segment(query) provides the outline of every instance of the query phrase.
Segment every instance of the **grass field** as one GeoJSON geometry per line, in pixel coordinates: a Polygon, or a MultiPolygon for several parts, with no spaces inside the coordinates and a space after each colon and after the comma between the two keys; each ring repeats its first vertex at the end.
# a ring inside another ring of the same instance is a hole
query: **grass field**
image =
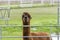
{"type": "MultiPolygon", "coordinates": [[[[50,27],[48,27],[52,25],[52,32],[56,32],[57,30],[55,26],[57,25],[57,7],[38,7],[36,8],[21,8],[15,9],[11,9],[10,14],[10,21],[9,19],[8,24],[13,24],[22,25],[22,21],[21,17],[23,12],[25,12],[25,11],[30,13],[32,17],[31,21],[31,25],[33,25],[33,27],[31,27],[31,32],[41,32],[39,31],[49,32],[50,34],[50,27]],[[38,30],[33,30],[32,28],[36,28],[38,30]],[[35,25],[35,26],[34,27],[34,25],[35,25]],[[54,27],[53,28],[53,26],[54,26],[54,27]]],[[[19,26],[15,27],[17,26],[13,27],[12,26],[10,27],[6,26],[8,27],[2,27],[2,36],[22,36],[22,30],[23,30],[21,26],[19,26]]],[[[2,40],[22,40],[22,38],[2,38],[2,40]]],[[[5,24],[5,21],[4,20],[0,20],[0,24],[5,24]]],[[[5,12],[4,10],[3,14],[5,12]]],[[[7,14],[6,13],[6,15],[7,15],[7,14]]],[[[6,17],[6,16],[5,15],[5,17],[6,17]]]]}

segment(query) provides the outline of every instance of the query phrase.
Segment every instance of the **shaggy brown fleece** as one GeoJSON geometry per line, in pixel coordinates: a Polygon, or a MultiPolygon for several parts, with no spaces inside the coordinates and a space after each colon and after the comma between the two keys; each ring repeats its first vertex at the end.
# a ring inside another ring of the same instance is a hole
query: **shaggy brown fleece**
{"type": "MultiPolygon", "coordinates": [[[[35,37],[27,38],[23,38],[23,40],[50,40],[50,37],[48,33],[44,32],[39,32],[31,33],[30,30],[30,24],[31,16],[28,12],[24,12],[22,16],[23,28],[23,36],[49,36],[47,37],[35,37]],[[29,26],[24,26],[27,25],[29,26]]],[[[52,40],[52,39],[51,38],[51,40],[52,40]]]]}

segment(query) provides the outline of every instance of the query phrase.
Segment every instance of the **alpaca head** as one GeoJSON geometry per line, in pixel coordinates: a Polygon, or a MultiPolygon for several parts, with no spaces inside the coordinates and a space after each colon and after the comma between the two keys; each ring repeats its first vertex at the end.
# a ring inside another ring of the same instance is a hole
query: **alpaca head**
{"type": "Polygon", "coordinates": [[[22,16],[22,18],[23,24],[27,25],[29,22],[30,24],[31,16],[28,12],[24,12],[22,16]]]}

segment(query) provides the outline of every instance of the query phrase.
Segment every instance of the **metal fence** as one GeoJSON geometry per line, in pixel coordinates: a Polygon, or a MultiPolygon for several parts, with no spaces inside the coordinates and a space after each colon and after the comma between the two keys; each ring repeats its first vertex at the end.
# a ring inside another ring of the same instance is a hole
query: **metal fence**
{"type": "MultiPolygon", "coordinates": [[[[48,5],[46,4],[51,5],[57,5],[58,1],[56,0],[30,0],[32,1],[28,0],[0,0],[0,6],[3,5],[13,5],[21,7],[28,7],[37,6],[36,4],[40,5],[39,6],[44,5],[48,5]]],[[[60,2],[60,1],[59,0],[59,2],[60,2]]]]}
{"type": "MultiPolygon", "coordinates": [[[[0,40],[2,40],[4,38],[23,38],[23,36],[7,36],[2,36],[2,27],[12,27],[10,26],[15,27],[19,26],[19,27],[23,25],[12,24],[8,24],[9,19],[10,21],[10,15],[11,17],[10,13],[11,9],[10,8],[10,0],[9,1],[8,3],[7,1],[8,5],[9,6],[5,7],[0,6],[0,20],[4,20],[5,22],[5,24],[0,24],[0,40]],[[4,11],[4,12],[3,13],[3,11],[4,11]]],[[[59,29],[60,26],[60,6],[59,8],[60,4],[59,3],[60,1],[58,1],[58,14],[57,12],[58,16],[58,20],[57,18],[58,22],[58,24],[57,25],[59,29]]],[[[49,37],[47,36],[24,36],[25,37],[49,37]]],[[[56,40],[59,40],[60,35],[56,35],[58,36],[50,36],[53,37],[57,37],[58,39],[56,40]]],[[[37,3],[39,2],[40,4],[41,0],[37,0],[39,1],[35,0],[34,3],[37,3]]],[[[52,29],[51,31],[52,27],[51,25],[47,26],[50,27],[50,35],[51,33],[52,29]]],[[[32,26],[36,26],[38,25],[34,25],[32,26]]],[[[2,4],[1,0],[0,1],[2,4]]],[[[20,1],[22,0],[17,0],[20,1]]],[[[33,5],[33,2],[31,2],[32,3],[33,5]]],[[[22,2],[21,4],[23,4],[22,2]]],[[[15,0],[14,1],[15,3],[15,0]]],[[[12,0],[12,2],[13,2],[13,1],[12,0]]],[[[24,0],[24,2],[25,2],[25,1],[24,0]]]]}

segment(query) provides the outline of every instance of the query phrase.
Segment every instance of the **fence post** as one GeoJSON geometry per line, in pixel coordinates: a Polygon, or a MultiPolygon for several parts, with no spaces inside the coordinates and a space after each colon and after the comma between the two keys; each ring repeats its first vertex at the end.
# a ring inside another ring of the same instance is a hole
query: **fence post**
{"type": "Polygon", "coordinates": [[[44,4],[44,0],[41,0],[41,4],[43,5],[44,4]]]}
{"type": "Polygon", "coordinates": [[[0,40],[2,40],[2,27],[0,25],[0,40]]]}
{"type": "Polygon", "coordinates": [[[55,0],[50,0],[50,5],[54,5],[55,0]]]}

